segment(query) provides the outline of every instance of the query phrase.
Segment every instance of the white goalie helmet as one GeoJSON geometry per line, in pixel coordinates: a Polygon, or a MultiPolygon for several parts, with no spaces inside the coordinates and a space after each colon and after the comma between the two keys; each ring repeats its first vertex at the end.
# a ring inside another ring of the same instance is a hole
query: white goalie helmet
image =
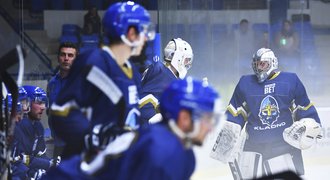
{"type": "Polygon", "coordinates": [[[252,67],[258,79],[258,82],[261,83],[265,81],[271,74],[273,72],[277,71],[278,69],[278,61],[276,57],[271,49],[264,48],[260,48],[253,56],[252,67]]]}
{"type": "Polygon", "coordinates": [[[177,70],[179,74],[179,78],[182,79],[186,77],[187,71],[191,68],[193,60],[193,52],[191,47],[190,44],[180,38],[175,38],[177,39],[172,39],[166,46],[164,50],[164,57],[165,61],[170,62],[173,67],[177,70]]]}

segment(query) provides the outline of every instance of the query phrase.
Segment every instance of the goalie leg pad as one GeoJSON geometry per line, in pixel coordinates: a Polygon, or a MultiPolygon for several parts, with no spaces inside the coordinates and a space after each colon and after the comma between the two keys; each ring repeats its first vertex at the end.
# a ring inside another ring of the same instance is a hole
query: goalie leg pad
{"type": "Polygon", "coordinates": [[[291,154],[287,153],[288,154],[281,155],[270,159],[266,161],[264,165],[265,171],[267,175],[271,175],[286,171],[291,171],[296,172],[296,168],[293,161],[291,154]]]}
{"type": "Polygon", "coordinates": [[[262,156],[260,153],[254,152],[243,151],[240,155],[238,159],[238,163],[242,176],[243,179],[254,179],[262,177],[262,156]]]}

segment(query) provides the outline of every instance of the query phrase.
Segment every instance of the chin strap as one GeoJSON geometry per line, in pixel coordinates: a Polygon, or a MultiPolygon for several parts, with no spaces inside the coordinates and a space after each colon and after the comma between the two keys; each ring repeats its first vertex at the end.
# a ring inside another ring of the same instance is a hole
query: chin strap
{"type": "Polygon", "coordinates": [[[121,35],[121,40],[127,45],[131,47],[131,55],[134,56],[132,55],[137,55],[137,47],[142,45],[144,40],[145,39],[141,37],[145,37],[145,34],[142,32],[140,32],[139,35],[139,39],[136,41],[134,41],[132,42],[127,39],[125,35],[121,35]]]}
{"type": "Polygon", "coordinates": [[[193,125],[193,131],[188,133],[183,132],[177,125],[175,121],[172,119],[168,122],[170,129],[182,140],[186,148],[191,148],[193,143],[192,140],[194,138],[198,135],[200,127],[200,123],[199,121],[195,121],[193,125]]]}

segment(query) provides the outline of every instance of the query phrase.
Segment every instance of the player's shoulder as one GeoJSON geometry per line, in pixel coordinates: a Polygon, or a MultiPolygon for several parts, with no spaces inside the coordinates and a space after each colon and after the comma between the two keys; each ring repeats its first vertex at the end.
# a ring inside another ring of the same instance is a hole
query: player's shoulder
{"type": "Polygon", "coordinates": [[[27,127],[32,126],[32,125],[31,121],[27,118],[26,117],[24,118],[18,122],[16,124],[15,129],[21,129],[21,130],[27,127]]]}
{"type": "Polygon", "coordinates": [[[283,79],[287,81],[295,81],[299,79],[298,75],[296,73],[292,72],[288,72],[280,71],[278,77],[281,79],[283,79]]]}
{"type": "Polygon", "coordinates": [[[60,76],[58,71],[57,73],[50,77],[49,82],[48,80],[48,84],[55,83],[53,82],[59,81],[57,80],[61,77],[60,76]]]}
{"type": "Polygon", "coordinates": [[[155,79],[158,79],[159,76],[165,72],[167,72],[164,70],[168,69],[162,62],[158,61],[159,62],[155,62],[149,65],[148,67],[144,72],[142,76],[142,84],[146,84],[145,83],[155,79]]]}
{"type": "Polygon", "coordinates": [[[280,75],[288,77],[298,77],[296,73],[292,72],[281,71],[280,73],[279,71],[280,75]]]}
{"type": "Polygon", "coordinates": [[[238,84],[244,84],[252,82],[257,82],[257,77],[253,74],[248,74],[246,75],[242,75],[239,80],[238,84]]]}
{"type": "Polygon", "coordinates": [[[159,61],[157,62],[155,62],[150,65],[149,65],[147,69],[148,73],[155,73],[153,74],[159,73],[163,71],[164,71],[165,68],[168,68],[162,63],[164,62],[159,61]]]}
{"type": "Polygon", "coordinates": [[[95,48],[93,49],[89,49],[84,51],[80,54],[79,54],[74,62],[75,64],[84,65],[98,65],[103,62],[102,59],[106,58],[110,58],[112,56],[109,56],[107,57],[105,51],[99,48],[95,48]]]}
{"type": "Polygon", "coordinates": [[[52,76],[49,80],[47,84],[47,89],[49,89],[51,87],[55,86],[56,82],[57,81],[55,76],[52,76]]]}

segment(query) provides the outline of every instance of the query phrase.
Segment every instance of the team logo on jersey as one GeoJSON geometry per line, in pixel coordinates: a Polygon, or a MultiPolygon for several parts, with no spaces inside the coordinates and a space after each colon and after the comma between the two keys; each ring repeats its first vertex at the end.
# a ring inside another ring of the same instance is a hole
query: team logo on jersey
{"type": "Polygon", "coordinates": [[[280,112],[279,109],[278,104],[275,98],[269,95],[262,100],[260,107],[258,115],[263,125],[272,126],[277,120],[279,116],[280,112]]]}
{"type": "Polygon", "coordinates": [[[152,56],[154,57],[152,58],[154,62],[158,62],[160,59],[161,58],[157,55],[154,55],[156,56],[152,56]]]}

